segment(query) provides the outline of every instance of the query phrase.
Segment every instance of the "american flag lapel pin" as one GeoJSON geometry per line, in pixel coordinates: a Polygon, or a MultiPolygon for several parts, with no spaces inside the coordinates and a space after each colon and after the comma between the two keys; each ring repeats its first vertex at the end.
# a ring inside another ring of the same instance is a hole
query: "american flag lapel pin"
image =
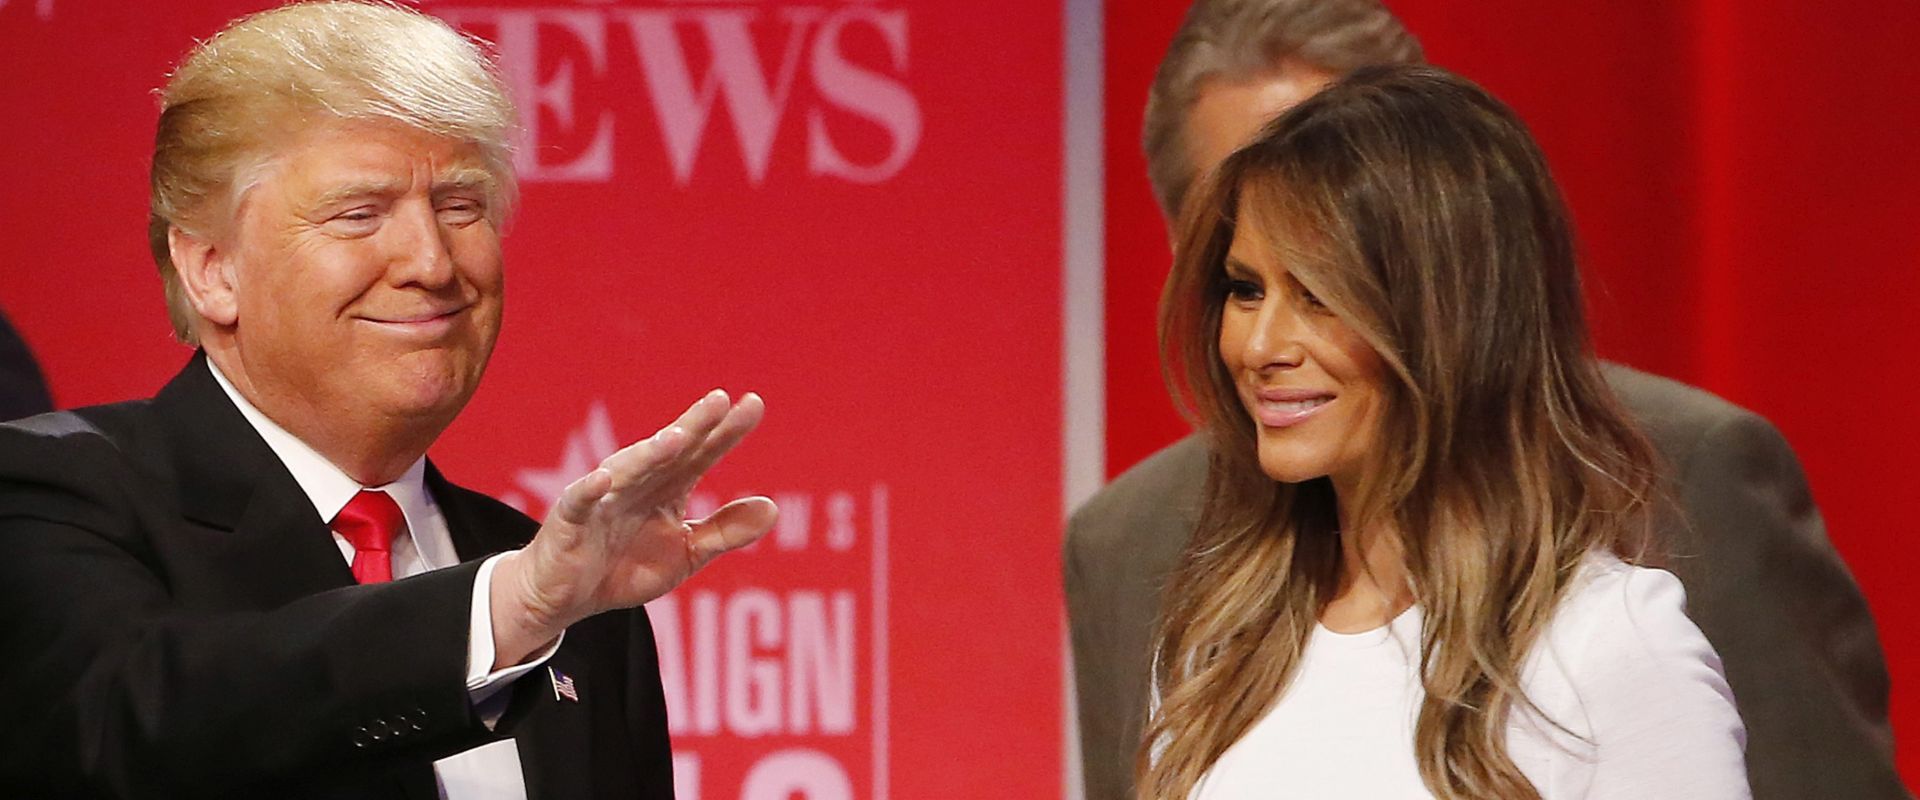
{"type": "Polygon", "coordinates": [[[578,703],[580,699],[577,687],[572,677],[550,666],[547,668],[556,701],[563,699],[573,702],[578,703]]]}

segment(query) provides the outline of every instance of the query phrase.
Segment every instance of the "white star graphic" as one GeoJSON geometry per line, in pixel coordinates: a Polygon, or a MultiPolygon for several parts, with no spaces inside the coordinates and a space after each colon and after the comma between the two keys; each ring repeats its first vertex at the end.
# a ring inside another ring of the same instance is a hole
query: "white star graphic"
{"type": "MultiPolygon", "coordinates": [[[[37,18],[43,21],[51,20],[53,17],[55,4],[53,0],[37,0],[35,4],[35,11],[37,18]]],[[[0,9],[4,9],[9,4],[9,0],[0,0],[0,9]]]]}
{"type": "Polygon", "coordinates": [[[603,400],[594,400],[582,425],[569,433],[558,466],[551,468],[523,468],[516,471],[514,482],[540,507],[536,508],[517,492],[509,493],[503,500],[536,518],[541,517],[567,485],[585,475],[618,449],[609,414],[603,400]]]}

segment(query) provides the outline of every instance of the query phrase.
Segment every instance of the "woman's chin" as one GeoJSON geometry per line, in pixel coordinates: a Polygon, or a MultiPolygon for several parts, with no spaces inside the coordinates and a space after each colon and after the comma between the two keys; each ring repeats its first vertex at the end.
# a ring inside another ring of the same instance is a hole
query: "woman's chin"
{"type": "Polygon", "coordinates": [[[1291,460],[1281,463],[1262,457],[1261,462],[1262,471],[1269,477],[1278,482],[1294,484],[1301,483],[1325,476],[1327,472],[1323,469],[1316,469],[1311,465],[1302,464],[1297,461],[1291,460]]]}

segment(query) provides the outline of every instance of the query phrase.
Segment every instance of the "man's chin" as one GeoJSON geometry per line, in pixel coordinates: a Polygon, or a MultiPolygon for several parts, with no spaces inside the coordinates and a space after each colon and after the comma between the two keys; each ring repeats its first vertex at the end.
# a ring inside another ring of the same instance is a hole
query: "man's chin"
{"type": "Polygon", "coordinates": [[[481,370],[476,366],[441,364],[433,368],[405,370],[386,376],[388,380],[378,382],[377,398],[367,398],[395,418],[417,419],[427,423],[437,422],[442,427],[463,409],[477,388],[481,370]]]}

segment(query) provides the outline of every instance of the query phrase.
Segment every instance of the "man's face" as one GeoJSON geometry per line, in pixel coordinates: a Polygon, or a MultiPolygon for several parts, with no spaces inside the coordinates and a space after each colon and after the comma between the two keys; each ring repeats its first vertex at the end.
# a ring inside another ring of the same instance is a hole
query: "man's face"
{"type": "Polygon", "coordinates": [[[377,431],[420,425],[447,425],[477,386],[499,330],[503,281],[499,234],[489,210],[498,192],[476,146],[387,121],[331,121],[308,128],[283,149],[243,200],[227,245],[235,314],[230,330],[232,345],[255,404],[298,435],[312,429],[377,431]]]}
{"type": "Polygon", "coordinates": [[[1289,58],[1280,62],[1274,69],[1251,78],[1234,81],[1211,78],[1204,81],[1187,118],[1184,139],[1188,161],[1196,178],[1217,167],[1228,155],[1251,140],[1261,127],[1283,112],[1320,90],[1336,79],[1336,75],[1289,58]]]}

